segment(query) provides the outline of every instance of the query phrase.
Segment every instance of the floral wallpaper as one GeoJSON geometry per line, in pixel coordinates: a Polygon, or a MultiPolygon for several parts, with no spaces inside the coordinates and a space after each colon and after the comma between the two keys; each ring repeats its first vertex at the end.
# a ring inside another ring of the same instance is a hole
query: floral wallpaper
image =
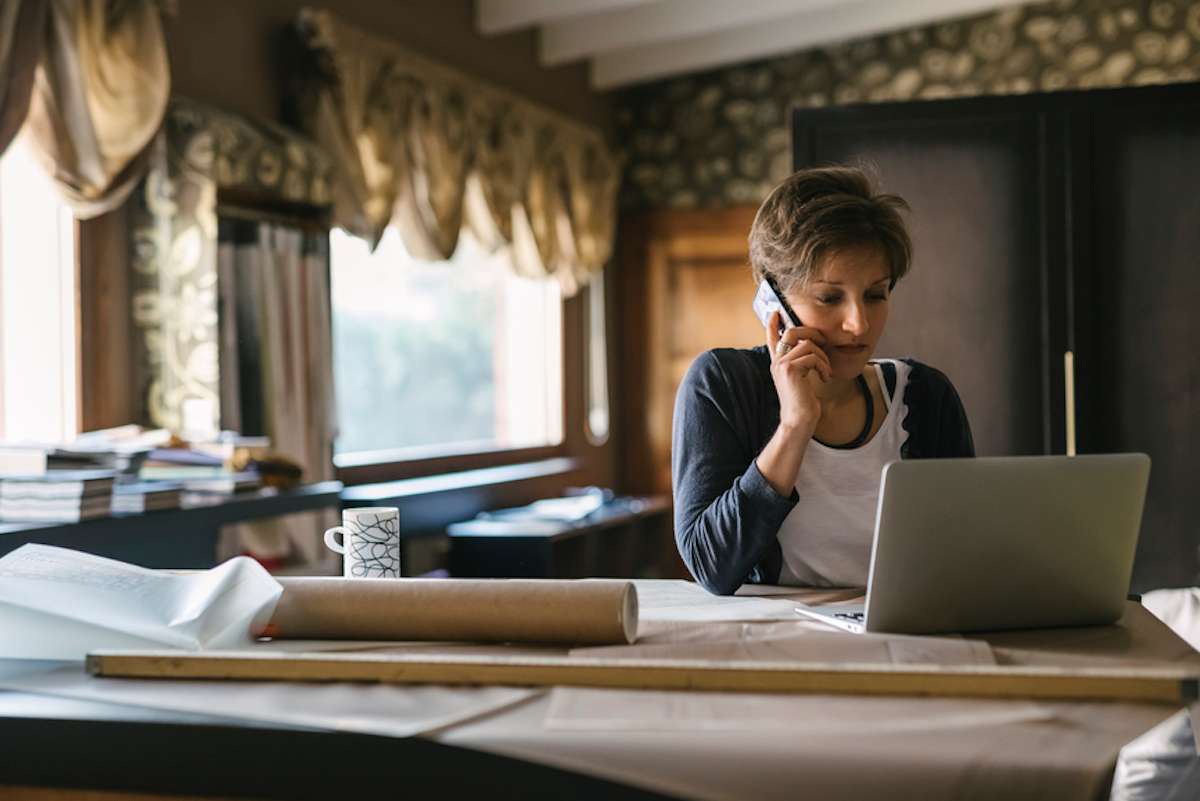
{"type": "Polygon", "coordinates": [[[1200,75],[1200,0],[1051,0],[937,25],[921,27],[633,88],[617,97],[620,143],[629,158],[621,199],[624,208],[717,206],[755,204],[791,170],[789,111],[797,107],[1134,85],[1196,80],[1200,75]]]}
{"type": "Polygon", "coordinates": [[[185,407],[191,403],[217,428],[220,419],[218,354],[217,207],[219,190],[235,190],[246,196],[325,207],[330,204],[329,159],[313,143],[283,129],[255,123],[182,98],[173,98],[162,130],[151,147],[149,172],[132,198],[133,319],[140,338],[141,350],[138,369],[144,406],[141,418],[178,432],[183,428],[185,407]]]}

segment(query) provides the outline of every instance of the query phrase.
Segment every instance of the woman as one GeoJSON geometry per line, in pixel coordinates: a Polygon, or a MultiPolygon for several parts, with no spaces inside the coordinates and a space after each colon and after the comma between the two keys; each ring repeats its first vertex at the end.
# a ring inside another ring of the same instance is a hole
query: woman
{"type": "Polygon", "coordinates": [[[909,208],[898,196],[877,193],[858,169],[837,167],[799,171],[776,187],[757,212],[749,237],[751,268],[757,283],[772,278],[801,324],[783,331],[779,311],[767,320],[765,348],[710,350],[697,358],[681,384],[675,404],[672,461],[677,545],[693,576],[712,593],[730,594],[745,582],[821,586],[865,586],[882,466],[898,458],[959,457],[975,455],[970,429],[958,395],[944,373],[914,360],[871,359],[887,321],[890,292],[910,268],[911,243],[899,210],[909,208]]]}

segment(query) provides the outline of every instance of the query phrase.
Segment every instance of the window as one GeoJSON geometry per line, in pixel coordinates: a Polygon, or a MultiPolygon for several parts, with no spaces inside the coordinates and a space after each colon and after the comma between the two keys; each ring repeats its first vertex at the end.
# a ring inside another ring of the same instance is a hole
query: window
{"type": "Polygon", "coordinates": [[[340,466],[560,444],[563,430],[561,296],[556,282],[517,277],[511,270],[507,250],[489,253],[465,231],[453,259],[433,264],[410,258],[396,230],[390,227],[373,254],[365,241],[335,229],[331,234],[331,267],[335,382],[339,429],[335,449],[340,466]]]}
{"type": "Polygon", "coordinates": [[[586,392],[588,408],[585,425],[589,442],[594,445],[602,445],[607,441],[609,432],[609,410],[607,368],[607,336],[605,290],[605,275],[602,271],[593,276],[587,287],[587,351],[586,392]]]}
{"type": "Polygon", "coordinates": [[[72,214],[19,137],[0,158],[0,439],[56,442],[72,439],[78,433],[77,336],[75,228],[72,214]]]}

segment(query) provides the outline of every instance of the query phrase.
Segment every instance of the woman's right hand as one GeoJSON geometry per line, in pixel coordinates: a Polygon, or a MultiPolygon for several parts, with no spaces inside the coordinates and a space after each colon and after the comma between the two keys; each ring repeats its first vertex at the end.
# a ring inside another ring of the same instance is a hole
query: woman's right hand
{"type": "Polygon", "coordinates": [[[825,337],[819,330],[804,326],[790,328],[779,334],[780,312],[772,312],[766,328],[768,349],[771,359],[771,373],[780,402],[780,427],[802,433],[809,438],[815,431],[821,415],[821,408],[816,392],[817,383],[831,381],[832,370],[829,358],[821,346],[825,344],[825,337]],[[786,352],[781,353],[780,343],[787,346],[786,352]]]}

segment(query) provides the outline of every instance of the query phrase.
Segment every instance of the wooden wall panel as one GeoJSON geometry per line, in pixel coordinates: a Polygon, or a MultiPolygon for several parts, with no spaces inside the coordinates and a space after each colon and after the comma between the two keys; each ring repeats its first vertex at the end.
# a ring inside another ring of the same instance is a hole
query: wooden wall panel
{"type": "Polygon", "coordinates": [[[762,343],[762,330],[750,309],[755,289],[748,266],[746,240],[756,207],[740,207],[735,209],[656,212],[624,220],[621,232],[620,288],[624,321],[621,327],[622,432],[620,441],[623,489],[634,492],[670,493],[670,436],[674,401],[678,384],[693,360],[703,351],[715,347],[749,347],[762,343]]]}

